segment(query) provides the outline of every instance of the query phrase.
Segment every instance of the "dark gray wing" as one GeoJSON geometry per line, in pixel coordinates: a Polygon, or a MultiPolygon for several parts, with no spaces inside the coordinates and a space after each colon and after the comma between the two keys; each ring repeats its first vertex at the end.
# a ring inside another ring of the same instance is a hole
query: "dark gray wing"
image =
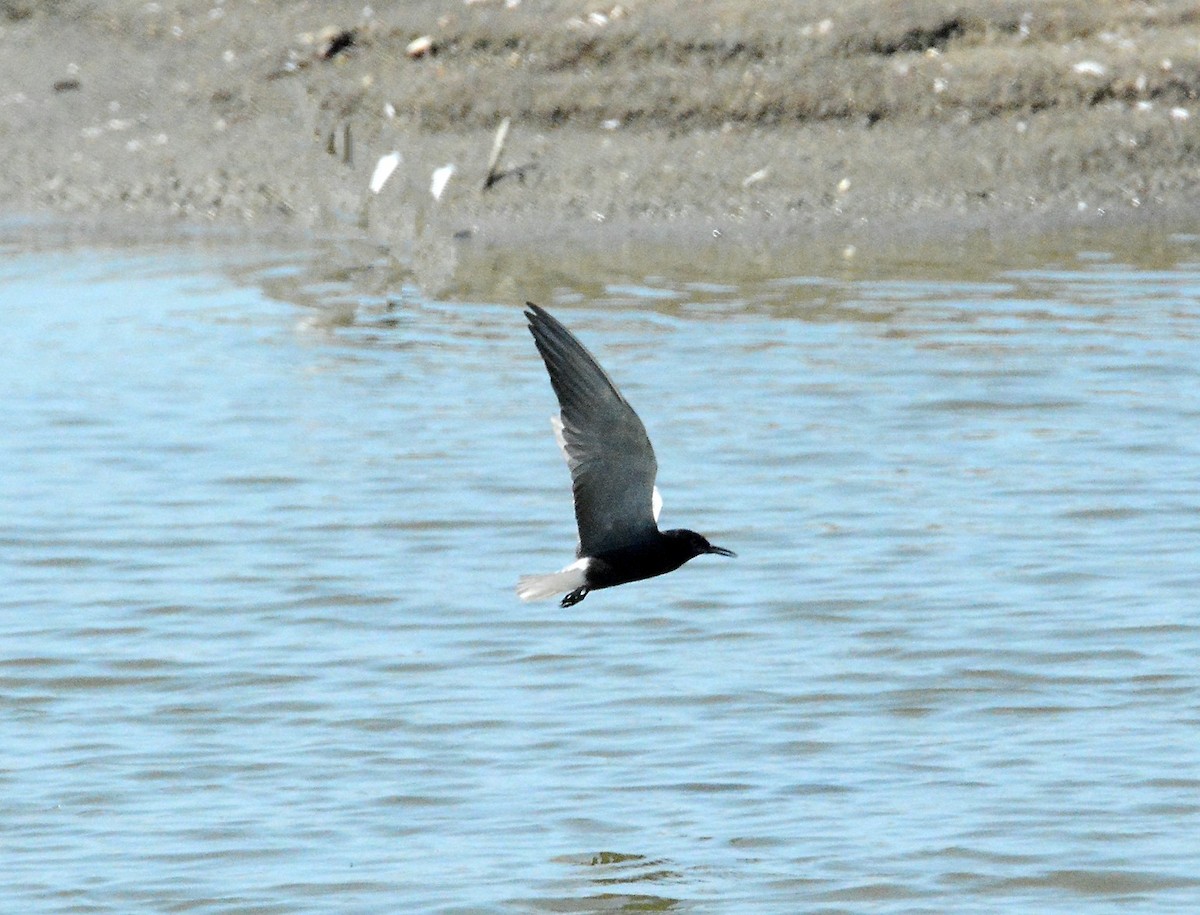
{"type": "Polygon", "coordinates": [[[529,326],[559,402],[568,463],[572,477],[581,556],[590,556],[632,543],[651,534],[656,527],[653,511],[653,493],[657,467],[654,451],[641,421],[594,358],[564,326],[538,305],[527,303],[529,326]]]}

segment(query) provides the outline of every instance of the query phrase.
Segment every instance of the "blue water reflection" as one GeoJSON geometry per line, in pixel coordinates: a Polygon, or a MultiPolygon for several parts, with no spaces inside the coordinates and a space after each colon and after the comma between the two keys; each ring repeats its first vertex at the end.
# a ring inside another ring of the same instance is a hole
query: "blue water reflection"
{"type": "Polygon", "coordinates": [[[567,476],[546,422],[554,401],[515,302],[373,297],[305,281],[310,252],[8,252],[0,271],[0,381],[7,393],[0,445],[1,806],[4,911],[995,911],[1182,911],[1200,892],[1197,593],[1200,519],[1200,263],[1193,240],[1177,239],[1175,262],[1144,269],[1103,250],[1045,265],[930,279],[918,266],[724,282],[658,275],[596,281],[596,296],[561,289],[558,313],[602,359],[645,420],[658,449],[665,524],[694,526],[739,552],[736,562],[697,561],[670,577],[595,594],[570,612],[514,599],[516,575],[560,567],[574,542],[567,476]]]}

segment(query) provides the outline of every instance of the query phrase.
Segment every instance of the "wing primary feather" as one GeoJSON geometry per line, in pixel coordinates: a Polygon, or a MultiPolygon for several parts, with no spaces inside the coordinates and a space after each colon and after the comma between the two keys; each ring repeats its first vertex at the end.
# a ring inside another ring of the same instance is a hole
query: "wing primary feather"
{"type": "Polygon", "coordinates": [[[657,463],[643,424],[602,367],[572,333],[542,308],[531,303],[525,314],[540,356],[544,362],[560,406],[561,440],[572,478],[581,556],[597,555],[635,541],[657,525],[654,486],[657,463]]]}

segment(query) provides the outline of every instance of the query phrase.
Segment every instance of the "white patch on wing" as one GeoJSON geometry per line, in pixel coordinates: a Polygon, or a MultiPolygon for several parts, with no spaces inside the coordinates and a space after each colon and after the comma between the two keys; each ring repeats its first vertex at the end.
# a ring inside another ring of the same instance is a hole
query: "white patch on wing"
{"type": "Polygon", "coordinates": [[[563,423],[560,416],[554,414],[550,419],[556,441],[565,460],[569,461],[565,439],[563,423]]]}
{"type": "Polygon", "coordinates": [[[586,570],[590,560],[582,557],[558,572],[545,574],[520,576],[517,586],[517,593],[521,600],[528,601],[548,599],[584,586],[586,582],[586,570]]]}
{"type": "Polygon", "coordinates": [[[652,492],[652,511],[654,520],[657,525],[663,504],[662,496],[656,485],[652,492]]]}

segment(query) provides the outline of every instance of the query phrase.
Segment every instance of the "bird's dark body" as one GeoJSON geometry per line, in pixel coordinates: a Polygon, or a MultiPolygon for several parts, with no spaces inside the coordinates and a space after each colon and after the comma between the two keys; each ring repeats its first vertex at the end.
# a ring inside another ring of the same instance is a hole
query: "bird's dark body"
{"type": "Polygon", "coordinates": [[[578,593],[578,598],[563,605],[568,606],[581,600],[589,592],[658,576],[675,570],[696,556],[713,550],[697,549],[696,537],[702,539],[696,532],[688,530],[655,531],[655,537],[629,546],[609,551],[590,557],[585,576],[585,586],[572,592],[566,600],[578,593]]]}
{"type": "Polygon", "coordinates": [[[698,554],[687,539],[679,535],[694,533],[672,530],[658,533],[650,542],[603,553],[591,558],[586,575],[589,588],[595,590],[658,576],[677,569],[698,554]]]}
{"type": "Polygon", "coordinates": [[[687,529],[659,531],[654,506],[657,461],[642,422],[593,357],[563,325],[536,304],[527,303],[530,330],[544,362],[561,408],[561,441],[572,477],[581,562],[552,575],[524,577],[517,588],[523,599],[537,599],[570,589],[561,602],[564,607],[580,602],[589,592],[665,574],[701,554],[734,555],[731,551],[711,545],[702,535],[687,529]]]}

